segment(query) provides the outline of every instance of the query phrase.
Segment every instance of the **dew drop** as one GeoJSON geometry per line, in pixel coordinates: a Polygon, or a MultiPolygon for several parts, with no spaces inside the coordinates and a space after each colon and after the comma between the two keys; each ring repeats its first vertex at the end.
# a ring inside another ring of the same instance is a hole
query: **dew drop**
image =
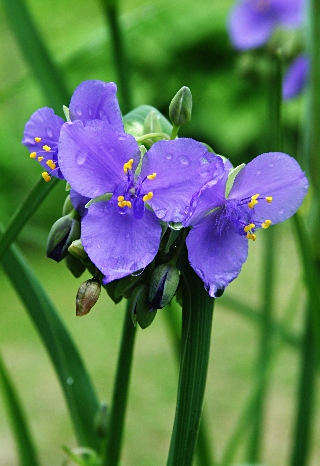
{"type": "Polygon", "coordinates": [[[103,120],[106,119],[106,115],[105,111],[101,109],[99,112],[99,118],[103,120]]]}
{"type": "Polygon", "coordinates": [[[262,171],[261,169],[258,169],[256,173],[258,175],[260,175],[262,171]]]}
{"type": "Polygon", "coordinates": [[[83,115],[82,114],[82,110],[80,106],[76,106],[75,111],[75,113],[79,116],[83,115]]]}
{"type": "Polygon", "coordinates": [[[172,158],[172,154],[171,153],[167,153],[166,155],[166,159],[169,160],[173,159],[172,158]]]}
{"type": "Polygon", "coordinates": [[[270,162],[269,165],[270,168],[274,167],[274,163],[272,162],[270,162]]]}
{"type": "Polygon", "coordinates": [[[84,152],[80,150],[80,151],[77,152],[75,158],[77,164],[79,165],[83,165],[85,163],[87,156],[88,155],[84,152]]]}
{"type": "Polygon", "coordinates": [[[74,379],[72,377],[68,377],[66,381],[67,385],[71,385],[70,386],[74,384],[74,379]]]}
{"type": "Polygon", "coordinates": [[[90,106],[88,109],[88,113],[91,118],[93,114],[93,110],[90,106]]]}
{"type": "Polygon", "coordinates": [[[278,211],[279,215],[281,215],[285,212],[283,211],[285,210],[281,209],[278,211]]]}
{"type": "Polygon", "coordinates": [[[130,237],[129,232],[128,234],[127,232],[125,236],[128,240],[130,237]]]}
{"type": "Polygon", "coordinates": [[[127,139],[126,136],[119,136],[118,139],[119,141],[123,141],[127,139]]]}
{"type": "Polygon", "coordinates": [[[46,130],[48,137],[51,138],[53,137],[53,130],[52,132],[51,128],[48,127],[46,130]]]}
{"type": "Polygon", "coordinates": [[[156,216],[160,219],[164,218],[167,212],[167,209],[160,209],[155,211],[156,216]]]}
{"type": "Polygon", "coordinates": [[[143,269],[138,270],[135,272],[131,274],[131,275],[135,277],[135,276],[139,276],[140,275],[144,272],[145,268],[141,268],[143,269]]]}
{"type": "Polygon", "coordinates": [[[189,161],[188,157],[184,156],[180,156],[179,159],[180,163],[183,165],[189,165],[189,161]]]}

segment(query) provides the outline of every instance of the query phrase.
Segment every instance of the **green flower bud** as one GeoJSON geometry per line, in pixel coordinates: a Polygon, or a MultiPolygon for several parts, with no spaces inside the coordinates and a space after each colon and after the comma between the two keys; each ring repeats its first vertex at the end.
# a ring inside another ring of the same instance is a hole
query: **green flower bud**
{"type": "Polygon", "coordinates": [[[70,254],[68,254],[65,259],[67,267],[73,275],[77,278],[79,278],[86,269],[86,267],[81,260],[77,259],[77,258],[70,254]]]}
{"type": "Polygon", "coordinates": [[[170,119],[175,126],[179,127],[184,124],[188,123],[191,119],[192,105],[192,95],[190,89],[184,85],[177,93],[172,100],[169,107],[169,115],[170,119]]]}
{"type": "Polygon", "coordinates": [[[108,408],[106,403],[105,402],[101,402],[97,412],[95,416],[94,423],[94,429],[97,436],[102,439],[106,438],[107,434],[108,426],[108,408]]]}
{"type": "Polygon", "coordinates": [[[80,287],[77,294],[76,299],[76,316],[82,316],[88,314],[97,301],[100,295],[101,287],[100,282],[95,277],[84,282],[80,287]]]}
{"type": "Polygon", "coordinates": [[[76,240],[72,242],[70,246],[68,247],[68,251],[76,258],[81,260],[85,260],[88,259],[88,256],[83,247],[81,239],[76,239],[76,240]]]}
{"type": "Polygon", "coordinates": [[[162,129],[160,121],[160,117],[158,112],[154,110],[152,110],[147,116],[144,122],[143,129],[143,134],[154,133],[158,133],[162,132],[162,129]]]}
{"type": "Polygon", "coordinates": [[[49,233],[47,244],[46,253],[47,257],[51,258],[59,262],[68,255],[68,247],[72,242],[80,237],[80,224],[79,219],[75,218],[76,212],[72,211],[71,213],[57,220],[53,225],[49,233]]]}
{"type": "Polygon", "coordinates": [[[70,195],[68,195],[65,200],[62,211],[62,215],[64,216],[70,214],[73,210],[74,208],[71,202],[70,195]]]}
{"type": "Polygon", "coordinates": [[[175,294],[180,280],[180,275],[178,269],[174,265],[166,263],[168,264],[162,264],[155,268],[151,277],[149,289],[149,300],[153,308],[158,309],[162,308],[169,303],[175,294]]]}
{"type": "Polygon", "coordinates": [[[157,311],[153,309],[148,299],[148,290],[146,285],[141,284],[133,290],[129,299],[129,309],[131,309],[131,313],[134,325],[138,322],[139,326],[143,329],[147,328],[151,324],[155,317],[157,311]]]}

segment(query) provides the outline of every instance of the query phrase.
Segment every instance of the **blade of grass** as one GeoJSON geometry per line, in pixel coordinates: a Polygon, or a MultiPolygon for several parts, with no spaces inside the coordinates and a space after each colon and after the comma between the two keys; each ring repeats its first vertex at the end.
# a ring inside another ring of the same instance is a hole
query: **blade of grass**
{"type": "Polygon", "coordinates": [[[62,113],[62,105],[69,102],[70,97],[62,78],[62,74],[52,59],[44,43],[24,0],[3,0],[4,8],[11,28],[16,37],[17,41],[25,59],[34,75],[47,100],[57,113],[62,113]]]}
{"type": "Polygon", "coordinates": [[[16,247],[11,246],[4,255],[2,265],[13,286],[20,297],[28,313],[39,333],[43,343],[50,356],[60,382],[69,410],[79,444],[95,448],[99,448],[99,442],[93,428],[94,420],[99,404],[94,389],[78,352],[69,334],[56,311],[52,303],[21,253],[16,247]]]}
{"type": "Polygon", "coordinates": [[[0,355],[0,380],[2,383],[3,394],[6,402],[5,405],[6,406],[17,447],[19,458],[19,464],[22,466],[36,466],[40,465],[38,458],[31,436],[25,415],[20,401],[15,388],[7,370],[0,355]]]}

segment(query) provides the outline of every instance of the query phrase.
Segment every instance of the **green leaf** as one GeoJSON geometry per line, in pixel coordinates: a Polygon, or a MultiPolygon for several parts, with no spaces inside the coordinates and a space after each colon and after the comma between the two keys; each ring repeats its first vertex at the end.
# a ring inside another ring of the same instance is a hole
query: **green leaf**
{"type": "Polygon", "coordinates": [[[37,466],[40,464],[31,437],[24,412],[15,389],[3,362],[0,356],[0,380],[2,383],[3,394],[5,399],[5,405],[7,409],[15,438],[19,455],[19,464],[22,466],[37,466]]]}
{"type": "Polygon", "coordinates": [[[238,173],[244,168],[245,164],[243,162],[242,164],[238,166],[233,169],[231,169],[229,173],[228,178],[226,185],[225,197],[228,198],[229,195],[233,185],[235,179],[238,173]]]}
{"type": "Polygon", "coordinates": [[[94,419],[99,406],[98,400],[91,382],[78,352],[69,334],[49,298],[23,256],[16,247],[11,246],[4,256],[2,264],[5,271],[17,293],[20,297],[42,340],[50,356],[66,399],[78,441],[82,445],[98,449],[99,443],[93,429],[94,419]]]}
{"type": "Polygon", "coordinates": [[[132,134],[137,137],[143,135],[143,129],[146,118],[150,113],[152,111],[159,116],[159,123],[163,132],[170,135],[172,130],[172,126],[168,120],[155,108],[149,105],[141,105],[125,115],[123,118],[123,120],[126,132],[132,134]]]}

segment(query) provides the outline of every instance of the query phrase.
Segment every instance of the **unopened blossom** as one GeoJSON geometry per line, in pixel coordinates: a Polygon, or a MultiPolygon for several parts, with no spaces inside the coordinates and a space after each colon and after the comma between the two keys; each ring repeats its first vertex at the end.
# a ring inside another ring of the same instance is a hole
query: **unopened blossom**
{"type": "Polygon", "coordinates": [[[297,57],[290,65],[285,74],[283,80],[282,94],[284,99],[287,100],[297,96],[303,91],[307,83],[309,72],[310,65],[309,58],[305,55],[302,54],[297,57]]]}
{"type": "MultiPolygon", "coordinates": [[[[42,174],[45,181],[50,181],[52,176],[64,179],[59,167],[58,160],[58,144],[60,133],[64,120],[55,114],[53,109],[45,107],[39,109],[31,116],[24,129],[24,136],[22,142],[30,151],[30,158],[38,161],[46,170],[42,174]]],[[[82,83],[76,88],[70,101],[69,114],[71,121],[79,119],[84,122],[89,120],[98,119],[106,121],[111,124],[116,125],[119,129],[123,129],[121,113],[116,95],[117,88],[115,84],[111,82],[107,83],[96,80],[89,80],[82,83]]]]}
{"type": "Polygon", "coordinates": [[[278,27],[287,28],[294,28],[299,27],[302,21],[302,0],[239,0],[232,9],[228,21],[228,28],[231,41],[234,47],[240,50],[244,50],[259,47],[265,44],[269,39],[274,30],[278,27]]]}
{"type": "Polygon", "coordinates": [[[248,240],[256,240],[256,230],[260,228],[267,229],[274,224],[284,221],[294,214],[300,206],[308,190],[308,182],[298,163],[292,158],[286,154],[278,152],[261,154],[241,169],[235,178],[230,193],[226,192],[229,170],[226,169],[224,176],[218,180],[214,180],[206,184],[192,199],[189,213],[184,223],[187,226],[193,226],[187,237],[188,256],[191,265],[203,281],[210,295],[214,297],[220,296],[227,285],[238,276],[247,257],[248,249],[248,240]]]}
{"type": "Polygon", "coordinates": [[[136,172],[140,161],[140,149],[134,137],[103,121],[94,120],[85,122],[77,121],[63,125],[61,132],[59,146],[59,165],[64,176],[74,190],[81,195],[92,200],[81,223],[81,239],[85,250],[91,260],[104,275],[104,283],[126,276],[147,266],[158,252],[162,229],[159,219],[165,222],[181,222],[187,212],[191,197],[205,183],[222,175],[224,168],[222,159],[209,152],[204,145],[191,139],[182,138],[171,141],[159,141],[144,155],[140,173],[136,172]]]}

